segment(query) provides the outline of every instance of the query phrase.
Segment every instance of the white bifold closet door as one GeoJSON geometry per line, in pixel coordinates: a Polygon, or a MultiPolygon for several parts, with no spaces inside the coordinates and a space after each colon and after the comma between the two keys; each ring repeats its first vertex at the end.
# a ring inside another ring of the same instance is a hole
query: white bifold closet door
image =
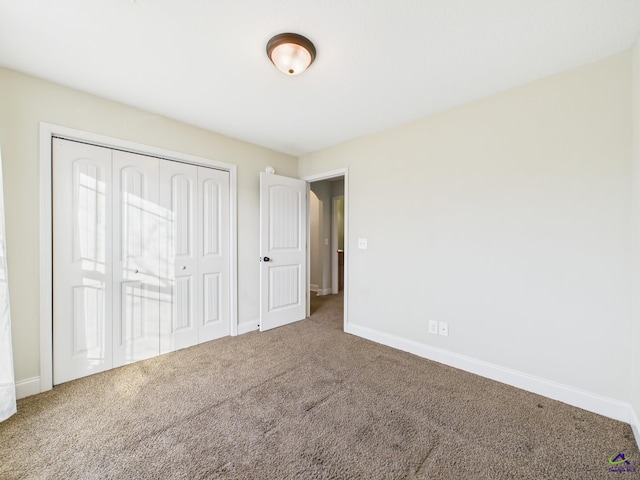
{"type": "Polygon", "coordinates": [[[225,336],[230,334],[229,315],[229,237],[228,233],[229,217],[229,176],[227,172],[175,162],[160,162],[160,191],[162,210],[165,216],[160,244],[161,268],[160,303],[161,313],[160,354],[225,336]]]}
{"type": "Polygon", "coordinates": [[[175,162],[162,162],[160,170],[162,206],[165,213],[166,222],[161,236],[163,240],[160,246],[160,254],[163,260],[162,284],[160,288],[161,313],[163,320],[160,335],[160,351],[164,353],[198,343],[198,303],[196,299],[196,283],[198,279],[197,230],[197,167],[175,162]]]}
{"type": "Polygon", "coordinates": [[[228,172],[206,168],[198,167],[197,177],[198,185],[197,247],[197,259],[199,278],[196,287],[199,291],[199,310],[198,343],[204,342],[230,335],[230,300],[231,296],[230,281],[230,204],[230,185],[228,172]]]}
{"type": "Polygon", "coordinates": [[[114,285],[113,326],[114,342],[113,349],[114,367],[159,355],[160,309],[160,285],[162,281],[160,263],[160,246],[165,215],[160,205],[159,186],[159,160],[153,157],[113,150],[113,206],[114,218],[112,231],[114,255],[113,273],[114,285]]]}
{"type": "Polygon", "coordinates": [[[229,176],[228,172],[54,138],[53,181],[54,203],[54,380],[55,384],[224,336],[230,334],[229,235],[229,176]]]}
{"type": "Polygon", "coordinates": [[[52,174],[53,178],[53,316],[54,382],[58,383],[106,370],[113,367],[112,344],[112,313],[113,293],[112,262],[112,211],[111,150],[79,143],[54,139],[52,147],[54,158],[52,174]]]}

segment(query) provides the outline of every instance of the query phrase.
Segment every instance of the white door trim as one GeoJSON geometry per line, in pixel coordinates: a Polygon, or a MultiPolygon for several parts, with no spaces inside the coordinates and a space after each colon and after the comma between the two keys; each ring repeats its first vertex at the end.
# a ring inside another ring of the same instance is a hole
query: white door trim
{"type": "MultiPolygon", "coordinates": [[[[349,216],[348,212],[349,200],[349,195],[348,168],[345,167],[340,169],[311,175],[303,177],[302,180],[307,181],[307,198],[309,197],[310,183],[318,181],[326,180],[343,177],[344,179],[344,294],[343,329],[347,332],[348,322],[348,302],[349,284],[348,280],[349,238],[349,216]]],[[[307,317],[310,317],[310,251],[309,244],[307,244],[307,317]]],[[[307,214],[307,230],[308,228],[307,242],[309,242],[310,234],[309,235],[310,225],[309,220],[310,216],[307,214]]]]}
{"type": "Polygon", "coordinates": [[[338,273],[339,268],[338,243],[338,219],[337,204],[339,200],[344,200],[344,195],[331,196],[331,212],[332,234],[331,244],[332,286],[332,293],[335,294],[339,293],[339,277],[338,273]]]}
{"type": "Polygon", "coordinates": [[[42,122],[40,122],[40,150],[39,173],[40,195],[40,230],[39,234],[40,254],[40,392],[53,389],[53,371],[52,290],[52,173],[51,169],[52,147],[52,137],[56,136],[71,140],[79,141],[101,146],[197,165],[228,171],[230,182],[230,298],[230,335],[237,335],[238,324],[237,307],[237,165],[230,164],[188,154],[181,153],[97,134],[42,122]]]}

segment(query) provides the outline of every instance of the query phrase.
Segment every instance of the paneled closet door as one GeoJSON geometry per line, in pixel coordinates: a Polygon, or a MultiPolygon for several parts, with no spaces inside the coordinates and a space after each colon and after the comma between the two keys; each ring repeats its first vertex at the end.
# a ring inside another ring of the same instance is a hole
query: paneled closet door
{"type": "Polygon", "coordinates": [[[197,191],[198,179],[196,166],[170,161],[160,161],[160,197],[162,210],[165,221],[163,225],[160,262],[161,266],[160,297],[161,314],[160,353],[164,353],[198,344],[198,322],[199,312],[198,291],[198,262],[196,250],[197,236],[197,191]]]}
{"type": "Polygon", "coordinates": [[[230,181],[229,172],[200,167],[198,167],[198,202],[199,212],[198,231],[198,259],[201,297],[200,304],[199,343],[230,335],[230,251],[229,236],[230,220],[229,213],[230,191],[230,181]]]}
{"type": "Polygon", "coordinates": [[[54,138],[52,171],[53,179],[53,286],[54,290],[53,317],[54,324],[53,333],[53,383],[57,384],[112,368],[112,331],[111,327],[112,303],[112,245],[111,150],[105,148],[54,138]]]}
{"type": "Polygon", "coordinates": [[[113,328],[114,341],[113,345],[114,367],[159,355],[160,305],[160,261],[161,239],[167,212],[159,204],[159,160],[153,157],[113,150],[113,242],[114,252],[113,275],[114,279],[113,328]]]}

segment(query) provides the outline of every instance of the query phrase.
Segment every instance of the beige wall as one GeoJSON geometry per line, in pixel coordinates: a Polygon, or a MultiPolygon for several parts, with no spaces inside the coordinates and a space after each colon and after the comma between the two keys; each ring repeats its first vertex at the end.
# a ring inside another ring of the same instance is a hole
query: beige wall
{"type": "Polygon", "coordinates": [[[431,346],[622,401],[630,401],[631,323],[631,53],[624,53],[417,121],[299,158],[299,177],[307,176],[344,167],[349,167],[349,323],[385,334],[431,346]],[[428,320],[449,321],[449,337],[428,334],[428,320]],[[357,238],[368,238],[368,250],[357,250],[357,238]]]}
{"type": "Polygon", "coordinates": [[[39,376],[39,185],[39,122],[45,122],[238,165],[238,247],[239,323],[257,325],[259,292],[258,236],[259,220],[259,172],[271,164],[280,175],[295,176],[297,172],[297,162],[295,158],[161,117],[9,70],[0,68],[0,144],[3,156],[5,190],[8,264],[9,268],[15,372],[17,382],[39,376]]]}
{"type": "MultiPolygon", "coordinates": [[[[632,401],[637,417],[640,418],[640,39],[632,50],[633,58],[633,74],[632,78],[633,84],[632,88],[633,102],[633,167],[634,221],[634,239],[633,243],[634,259],[633,305],[632,354],[632,367],[631,367],[633,386],[632,401]]],[[[636,438],[640,446],[640,424],[637,424],[636,438]]]]}

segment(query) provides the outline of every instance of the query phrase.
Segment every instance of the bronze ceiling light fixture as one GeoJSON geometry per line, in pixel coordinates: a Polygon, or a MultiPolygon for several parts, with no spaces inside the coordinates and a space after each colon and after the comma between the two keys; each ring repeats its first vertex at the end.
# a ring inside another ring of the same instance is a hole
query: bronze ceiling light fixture
{"type": "Polygon", "coordinates": [[[314,61],[316,54],[316,49],[312,42],[305,37],[301,35],[293,33],[282,33],[271,38],[267,44],[266,51],[269,58],[276,67],[282,72],[288,75],[297,75],[305,71],[314,61]]]}

